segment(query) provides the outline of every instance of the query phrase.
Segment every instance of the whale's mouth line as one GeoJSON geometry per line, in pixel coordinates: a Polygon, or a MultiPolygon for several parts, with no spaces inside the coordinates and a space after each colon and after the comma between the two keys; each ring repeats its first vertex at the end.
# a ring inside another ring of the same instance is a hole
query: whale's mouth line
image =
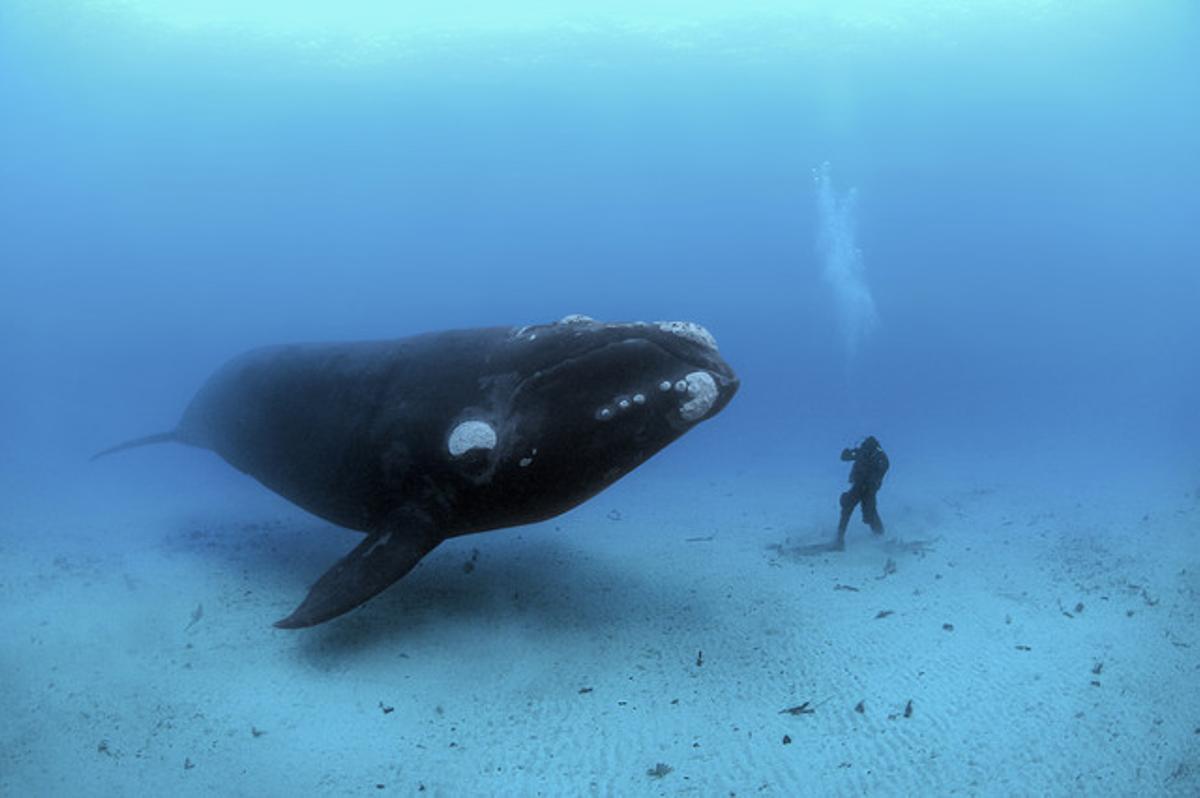
{"type": "Polygon", "coordinates": [[[631,344],[644,344],[654,348],[669,359],[700,368],[704,367],[681,358],[675,353],[657,342],[647,338],[634,336],[616,341],[610,341],[598,344],[572,356],[559,361],[549,368],[539,370],[519,380],[513,390],[512,396],[514,402],[530,382],[551,376],[564,369],[569,368],[590,357],[606,350],[631,344]]]}

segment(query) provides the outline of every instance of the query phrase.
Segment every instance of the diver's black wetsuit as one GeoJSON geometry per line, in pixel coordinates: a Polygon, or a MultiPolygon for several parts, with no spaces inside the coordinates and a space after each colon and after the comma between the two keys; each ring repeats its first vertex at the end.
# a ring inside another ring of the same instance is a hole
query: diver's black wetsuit
{"type": "Polygon", "coordinates": [[[876,494],[889,467],[888,457],[873,436],[868,436],[858,448],[842,450],[841,460],[855,462],[848,477],[852,487],[840,495],[841,515],[838,527],[837,546],[842,547],[847,526],[855,506],[862,503],[862,520],[877,534],[883,534],[884,528],[876,507],[876,494]]]}

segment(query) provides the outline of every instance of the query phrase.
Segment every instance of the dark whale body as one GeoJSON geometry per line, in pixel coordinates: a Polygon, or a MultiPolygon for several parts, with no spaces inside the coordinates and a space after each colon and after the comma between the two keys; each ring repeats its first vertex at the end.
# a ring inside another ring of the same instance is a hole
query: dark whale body
{"type": "Polygon", "coordinates": [[[368,533],[364,541],[320,578],[299,607],[276,626],[292,629],[321,623],[358,606],[403,576],[444,538],[544,520],[578,505],[626,474],[696,424],[720,411],[736,392],[739,383],[706,330],[687,323],[603,324],[581,316],[548,325],[445,331],[389,341],[288,345],[254,350],[229,361],[202,386],[174,431],[135,440],[101,452],[99,456],[142,444],[174,441],[209,449],[290,501],[331,523],[368,533]]]}

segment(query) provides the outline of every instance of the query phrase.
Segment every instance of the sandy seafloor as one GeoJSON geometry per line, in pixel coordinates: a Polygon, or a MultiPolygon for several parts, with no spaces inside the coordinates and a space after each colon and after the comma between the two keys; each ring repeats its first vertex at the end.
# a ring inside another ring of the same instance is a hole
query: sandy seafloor
{"type": "Polygon", "coordinates": [[[1075,490],[1015,469],[1011,479],[984,479],[964,469],[927,474],[895,469],[879,498],[889,535],[876,541],[856,517],[845,554],[804,555],[801,548],[831,535],[842,469],[791,475],[786,467],[684,469],[690,453],[669,450],[591,502],[551,523],[447,541],[404,581],[343,620],[300,633],[271,627],[357,536],[314,520],[202,452],[161,446],[73,470],[6,477],[0,527],[0,793],[6,795],[1195,795],[1200,793],[1200,485],[1114,477],[1075,490]]]}

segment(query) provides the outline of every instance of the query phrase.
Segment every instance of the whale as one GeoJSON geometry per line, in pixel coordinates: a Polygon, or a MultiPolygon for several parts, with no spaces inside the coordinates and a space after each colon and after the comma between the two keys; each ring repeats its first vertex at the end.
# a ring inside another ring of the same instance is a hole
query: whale
{"type": "Polygon", "coordinates": [[[604,490],[691,429],[720,413],[741,385],[707,329],[693,322],[604,322],[574,314],[554,323],[438,331],[390,340],[287,344],[254,349],[225,362],[199,389],[174,428],[104,449],[94,459],[148,444],[173,442],[208,449],[274,492],[321,519],[366,536],[318,579],[294,611],[274,625],[287,629],[312,627],[359,607],[410,572],[423,557],[448,538],[544,521],[570,510],[604,490]]]}

